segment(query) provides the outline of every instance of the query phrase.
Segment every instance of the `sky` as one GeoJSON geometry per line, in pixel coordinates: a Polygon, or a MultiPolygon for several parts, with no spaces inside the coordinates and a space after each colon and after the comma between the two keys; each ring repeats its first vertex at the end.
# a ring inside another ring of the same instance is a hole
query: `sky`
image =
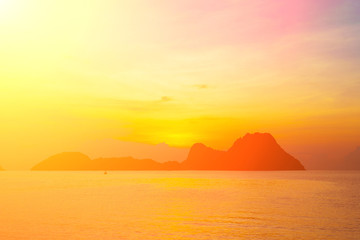
{"type": "Polygon", "coordinates": [[[360,5],[358,0],[191,0],[175,0],[171,1],[141,0],[122,1],[108,0],[73,1],[67,0],[0,0],[0,82],[1,138],[0,165],[9,169],[27,169],[50,155],[60,152],[81,149],[88,143],[110,139],[122,142],[155,145],[163,143],[176,150],[189,148],[194,142],[202,142],[216,149],[227,149],[238,138],[249,132],[270,132],[286,150],[312,168],[329,163],[336,157],[351,151],[360,144],[360,5]]]}

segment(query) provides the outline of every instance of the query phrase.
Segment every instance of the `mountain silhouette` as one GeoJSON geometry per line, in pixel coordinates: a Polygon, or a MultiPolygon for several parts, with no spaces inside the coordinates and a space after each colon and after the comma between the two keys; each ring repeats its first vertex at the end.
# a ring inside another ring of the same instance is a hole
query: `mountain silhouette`
{"type": "Polygon", "coordinates": [[[210,170],[305,170],[304,166],[296,159],[282,149],[270,133],[255,133],[253,134],[246,134],[243,138],[239,138],[227,151],[220,151],[209,148],[202,144],[195,144],[191,149],[188,158],[182,163],[183,169],[210,170]]]}
{"type": "Polygon", "coordinates": [[[224,169],[223,162],[222,160],[226,157],[226,152],[213,149],[204,145],[205,144],[199,143],[195,143],[191,148],[188,156],[186,160],[181,163],[181,165],[182,169],[191,170],[222,170],[224,169]]]}
{"type": "Polygon", "coordinates": [[[98,139],[96,140],[88,141],[73,150],[77,152],[84,152],[93,159],[103,157],[107,158],[111,158],[115,156],[130,156],[137,159],[145,159],[147,158],[152,159],[158,162],[174,161],[181,162],[187,157],[189,149],[187,148],[182,148],[172,147],[164,143],[160,143],[155,145],[151,144],[141,143],[135,142],[123,141],[116,139],[98,139]]]}
{"type": "Polygon", "coordinates": [[[179,169],[179,162],[172,162],[160,163],[155,161],[151,159],[137,159],[130,157],[123,157],[121,158],[100,158],[93,160],[90,166],[91,170],[103,170],[101,169],[108,170],[172,170],[179,169]]]}
{"type": "Polygon", "coordinates": [[[171,161],[162,163],[149,159],[136,159],[131,157],[111,158],[99,158],[92,160],[87,156],[81,153],[73,152],[61,153],[48,158],[33,167],[32,170],[305,170],[303,165],[296,159],[282,149],[271,135],[267,133],[256,133],[252,134],[246,134],[243,138],[239,138],[227,151],[216,150],[199,143],[194,144],[191,148],[187,158],[182,162],[171,161]]]}
{"type": "Polygon", "coordinates": [[[89,166],[91,165],[92,161],[89,157],[81,153],[75,152],[63,152],[65,153],[60,153],[50,157],[39,163],[32,168],[32,170],[89,170],[89,166]]]}
{"type": "Polygon", "coordinates": [[[33,167],[31,170],[71,170],[75,171],[79,170],[172,170],[179,169],[179,163],[172,161],[164,163],[160,163],[150,159],[136,159],[131,157],[113,158],[99,158],[92,160],[87,156],[81,153],[75,152],[65,152],[63,153],[57,154],[46,159],[33,167]]]}
{"type": "Polygon", "coordinates": [[[337,169],[346,170],[360,170],[360,146],[359,146],[352,152],[345,157],[338,165],[337,169]]]}

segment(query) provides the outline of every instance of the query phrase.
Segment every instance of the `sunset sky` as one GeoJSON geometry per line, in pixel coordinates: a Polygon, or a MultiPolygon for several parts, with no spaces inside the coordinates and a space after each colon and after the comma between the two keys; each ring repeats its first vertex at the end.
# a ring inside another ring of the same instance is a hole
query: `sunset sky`
{"type": "Polygon", "coordinates": [[[197,141],[215,148],[226,149],[237,138],[248,132],[271,132],[283,148],[311,166],[344,152],[350,151],[360,144],[360,0],[221,0],[182,0],[166,1],[144,0],[119,1],[111,0],[76,1],[64,0],[0,0],[0,80],[1,138],[0,165],[9,169],[25,169],[55,153],[79,149],[86,153],[84,146],[90,146],[89,142],[110,139],[147,144],[165,143],[173,147],[189,147],[197,141]]]}

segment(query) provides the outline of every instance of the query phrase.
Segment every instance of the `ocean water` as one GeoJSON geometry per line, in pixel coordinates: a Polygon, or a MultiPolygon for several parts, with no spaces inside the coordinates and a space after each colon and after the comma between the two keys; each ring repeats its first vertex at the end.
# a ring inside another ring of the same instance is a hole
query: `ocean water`
{"type": "Polygon", "coordinates": [[[101,172],[52,172],[6,171],[0,173],[0,240],[21,239],[48,240],[67,239],[127,239],[151,240],[174,239],[319,239],[360,239],[360,171],[298,171],[288,172],[186,171],[111,171],[106,175],[101,172]]]}

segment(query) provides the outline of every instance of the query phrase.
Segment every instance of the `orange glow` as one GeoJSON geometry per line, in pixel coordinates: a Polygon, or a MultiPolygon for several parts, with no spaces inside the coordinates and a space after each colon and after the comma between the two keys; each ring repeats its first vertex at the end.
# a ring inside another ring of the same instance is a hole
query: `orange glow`
{"type": "Polygon", "coordinates": [[[358,56],[358,16],[350,2],[333,0],[325,1],[295,0],[290,3],[286,1],[221,1],[211,4],[204,1],[170,1],[159,3],[148,1],[80,1],[0,0],[0,73],[1,143],[0,164],[7,169],[28,169],[37,162],[55,153],[66,151],[80,151],[87,142],[108,139],[153,145],[164,142],[175,148],[189,148],[195,142],[202,142],[217,149],[226,149],[234,140],[248,132],[270,132],[284,146],[296,155],[307,158],[308,164],[316,163],[317,155],[311,149],[317,148],[320,152],[332,151],[331,156],[348,152],[360,143],[360,112],[358,56]]]}

